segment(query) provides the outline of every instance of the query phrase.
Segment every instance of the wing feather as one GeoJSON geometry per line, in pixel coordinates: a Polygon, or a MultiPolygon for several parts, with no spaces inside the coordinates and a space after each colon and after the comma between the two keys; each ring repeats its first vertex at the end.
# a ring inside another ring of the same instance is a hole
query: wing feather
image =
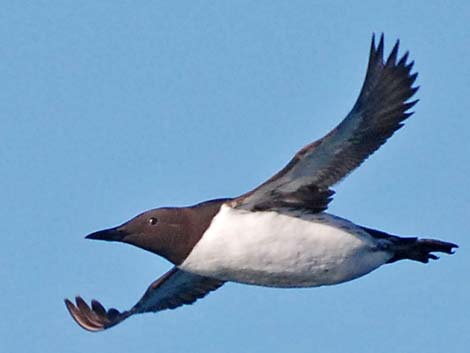
{"type": "Polygon", "coordinates": [[[186,304],[192,304],[198,299],[202,298],[212,291],[222,286],[224,282],[219,280],[192,274],[174,267],[150,285],[142,297],[131,309],[121,312],[113,308],[106,310],[104,306],[96,300],[91,300],[91,307],[79,296],[77,296],[74,303],[67,299],[64,301],[69,312],[76,322],[83,328],[89,331],[101,331],[116,325],[126,319],[131,315],[148,312],[155,312],[169,309],[173,309],[186,304]]]}
{"type": "Polygon", "coordinates": [[[255,211],[270,208],[283,207],[291,205],[315,212],[319,212],[326,209],[333,193],[330,188],[362,163],[386,141],[396,131],[403,126],[403,122],[414,113],[409,111],[418,101],[409,101],[419,88],[413,86],[418,73],[411,73],[413,62],[407,63],[409,55],[408,51],[398,61],[399,40],[394,46],[388,58],[384,60],[384,41],[383,33],[377,47],[373,35],[366,77],[358,98],[351,111],[339,125],[322,138],[302,148],[284,168],[266,182],[255,189],[233,200],[232,206],[255,211]]]}

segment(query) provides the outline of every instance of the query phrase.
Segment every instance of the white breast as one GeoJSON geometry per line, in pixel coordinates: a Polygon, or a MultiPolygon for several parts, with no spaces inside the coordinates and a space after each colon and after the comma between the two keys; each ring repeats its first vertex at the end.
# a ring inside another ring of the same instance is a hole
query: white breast
{"type": "Polygon", "coordinates": [[[314,214],[303,214],[298,211],[283,210],[282,213],[272,211],[252,212],[236,209],[223,205],[209,227],[184,262],[179,266],[183,269],[201,275],[213,277],[223,280],[277,287],[304,287],[338,283],[350,280],[366,274],[388,261],[392,255],[384,250],[386,241],[373,238],[353,223],[326,213],[314,214]]]}

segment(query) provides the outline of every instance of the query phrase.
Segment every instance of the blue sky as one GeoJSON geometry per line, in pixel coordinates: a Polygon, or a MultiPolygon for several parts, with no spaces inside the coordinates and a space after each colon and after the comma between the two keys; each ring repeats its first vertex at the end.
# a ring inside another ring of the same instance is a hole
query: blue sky
{"type": "Polygon", "coordinates": [[[470,5],[466,2],[389,1],[338,2],[289,1],[283,2],[258,1],[214,2],[17,1],[2,4],[0,16],[0,122],[0,180],[2,240],[0,251],[1,304],[0,345],[1,352],[122,352],[148,350],[163,352],[403,352],[466,352],[470,343],[469,221],[470,79],[470,5]],[[338,286],[299,290],[281,290],[229,284],[194,305],[171,311],[137,316],[106,332],[91,334],[77,327],[66,311],[62,299],[79,294],[121,309],[130,308],[154,279],[171,267],[169,263],[156,256],[123,244],[87,241],[82,237],[90,232],[120,223],[144,210],[160,206],[190,205],[211,198],[237,195],[249,190],[281,168],[301,146],[323,135],[343,118],[355,101],[365,74],[371,33],[384,31],[388,51],[396,38],[400,38],[402,51],[409,50],[419,72],[420,100],[413,118],[377,153],[340,185],[329,211],[356,222],[396,234],[435,237],[461,244],[457,254],[426,265],[406,261],[385,267],[361,279],[338,286]]]}

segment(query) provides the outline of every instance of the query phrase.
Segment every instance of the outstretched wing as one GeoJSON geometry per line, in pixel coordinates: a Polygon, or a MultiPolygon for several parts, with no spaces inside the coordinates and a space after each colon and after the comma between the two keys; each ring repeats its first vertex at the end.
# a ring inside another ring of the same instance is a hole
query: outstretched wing
{"type": "Polygon", "coordinates": [[[132,315],[140,313],[161,311],[167,309],[174,309],[185,304],[191,304],[224,284],[222,281],[189,273],[175,267],[151,284],[143,296],[131,309],[121,312],[113,308],[106,310],[101,303],[95,300],[91,300],[91,307],[79,296],[76,297],[76,305],[66,298],[65,302],[66,306],[71,315],[78,324],[83,328],[90,331],[100,331],[116,325],[132,315]]]}
{"type": "Polygon", "coordinates": [[[397,59],[399,41],[397,41],[386,61],[383,56],[384,41],[382,33],[378,46],[375,45],[375,35],[372,39],[369,62],[365,81],[359,96],[352,110],[341,123],[324,137],[302,148],[284,168],[262,185],[232,201],[232,206],[254,211],[279,207],[297,207],[319,212],[326,209],[333,193],[329,188],[357,167],[375,151],[397,130],[403,125],[403,121],[413,114],[408,110],[418,102],[409,100],[419,88],[412,86],[418,73],[410,74],[414,62],[408,63],[408,51],[401,59],[397,59]]]}

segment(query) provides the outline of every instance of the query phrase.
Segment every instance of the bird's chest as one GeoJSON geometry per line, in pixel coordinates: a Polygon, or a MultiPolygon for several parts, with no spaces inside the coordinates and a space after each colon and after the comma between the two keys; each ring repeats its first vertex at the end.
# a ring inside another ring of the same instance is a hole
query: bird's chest
{"type": "Polygon", "coordinates": [[[363,235],[357,226],[350,222],[327,214],[300,216],[294,212],[290,215],[276,212],[251,212],[236,210],[224,205],[201,239],[180,267],[198,274],[231,281],[277,287],[299,287],[338,283],[355,278],[372,270],[384,262],[383,256],[368,257],[369,253],[373,253],[374,245],[369,237],[363,235]]]}

